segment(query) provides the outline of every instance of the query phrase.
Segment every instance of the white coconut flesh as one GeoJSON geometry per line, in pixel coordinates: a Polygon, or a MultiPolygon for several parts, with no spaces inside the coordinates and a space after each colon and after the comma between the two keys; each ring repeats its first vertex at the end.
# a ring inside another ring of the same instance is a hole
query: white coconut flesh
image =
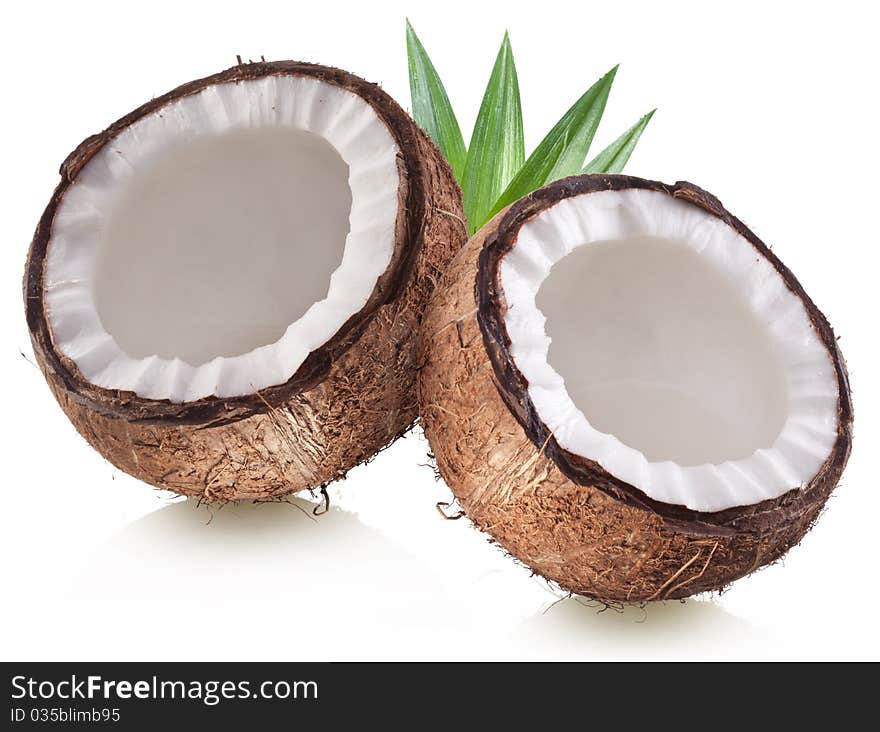
{"type": "Polygon", "coordinates": [[[367,301],[392,258],[398,205],[397,143],[369,103],[347,90],[307,77],[279,75],[257,80],[218,84],[172,102],[121,131],[87,163],[63,197],[54,220],[45,263],[45,304],[55,348],[73,360],[86,380],[101,387],[131,391],[142,397],[183,402],[209,397],[234,398],[289,380],[311,352],[327,342],[367,301]]]}
{"type": "Polygon", "coordinates": [[[758,503],[809,483],[829,455],[837,437],[838,382],[832,360],[814,328],[802,300],[791,292],[772,265],[739,233],[702,209],[659,192],[630,189],[584,194],[558,202],[524,225],[501,265],[500,276],[507,307],[505,322],[514,362],[527,381],[529,394],[539,416],[562,448],[600,464],[607,472],[660,502],[711,512],[758,503]]]}

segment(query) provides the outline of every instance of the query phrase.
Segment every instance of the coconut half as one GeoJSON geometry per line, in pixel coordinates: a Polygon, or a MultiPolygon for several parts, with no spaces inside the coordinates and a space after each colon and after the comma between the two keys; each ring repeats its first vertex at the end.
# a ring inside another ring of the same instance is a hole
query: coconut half
{"type": "Polygon", "coordinates": [[[554,183],[512,205],[480,230],[453,262],[425,316],[419,389],[422,417],[439,469],[469,517],[517,558],[567,590],[604,600],[632,602],[681,597],[722,586],[780,557],[806,534],[842,474],[851,447],[852,409],[845,365],[830,326],[788,269],[710,194],[686,182],[671,186],[626,176],[581,176],[554,183]]]}
{"type": "Polygon", "coordinates": [[[26,311],[36,356],[61,406],[88,441],[118,467],[157,486],[214,500],[270,497],[317,486],[341,476],[406,430],[415,418],[414,369],[417,332],[426,299],[443,266],[465,240],[460,193],[441,154],[396,103],[378,87],[341,70],[297,62],[249,63],[182,86],[148,103],[82,143],[61,166],[61,180],[39,224],[29,253],[25,281],[26,311]]]}

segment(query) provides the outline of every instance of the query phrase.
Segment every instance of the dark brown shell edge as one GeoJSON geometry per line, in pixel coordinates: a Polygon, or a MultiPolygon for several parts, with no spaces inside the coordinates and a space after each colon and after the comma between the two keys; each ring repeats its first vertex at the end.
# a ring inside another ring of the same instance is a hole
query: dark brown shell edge
{"type": "Polygon", "coordinates": [[[61,180],[39,222],[28,253],[24,281],[25,310],[35,356],[55,396],[80,433],[113,464],[152,485],[212,500],[272,497],[317,486],[340,477],[407,430],[417,416],[414,381],[415,337],[428,296],[446,263],[466,240],[460,190],[440,151],[382,88],[341,70],[304,62],[281,61],[243,64],[186,84],[149,102],[80,144],[61,166],[61,180]],[[351,317],[325,345],[311,353],[289,381],[251,395],[230,399],[208,398],[184,404],[139,397],[131,392],[104,389],[90,384],[71,361],[56,351],[43,307],[43,268],[55,213],[65,191],[92,156],[126,126],[173,101],[214,84],[247,81],[275,74],[307,75],[356,93],[372,105],[399,146],[400,202],[392,260],[363,309],[351,317]]]}
{"type": "Polygon", "coordinates": [[[801,514],[805,503],[824,502],[839,480],[851,452],[853,412],[847,370],[835,336],[827,320],[806,293],[791,271],[742,222],[727,211],[717,198],[691,183],[677,182],[674,186],[624,175],[592,175],[572,177],[555,182],[512,205],[493,233],[488,237],[480,259],[476,293],[481,331],[499,383],[499,393],[535,444],[541,446],[567,476],[576,482],[595,486],[626,503],[652,510],[683,530],[714,535],[742,532],[761,532],[775,527],[790,514],[801,514]],[[521,226],[553,204],[568,197],[606,190],[636,188],[657,191],[700,207],[736,230],[775,268],[791,291],[804,303],[814,328],[831,356],[838,379],[838,439],[826,462],[808,486],[794,488],[779,498],[710,514],[653,500],[637,488],[614,477],[597,464],[560,447],[538,415],[528,394],[528,385],[510,356],[510,341],[504,322],[506,307],[499,279],[499,265],[505,254],[512,249],[521,226]]]}
{"type": "Polygon", "coordinates": [[[331,363],[355,341],[373,313],[382,305],[398,296],[412,269],[419,249],[405,245],[418,229],[424,213],[424,194],[418,186],[410,186],[410,180],[419,180],[418,161],[404,155],[400,162],[401,174],[400,208],[394,254],[387,270],[380,278],[371,297],[363,309],[351,317],[325,345],[311,353],[295,374],[286,383],[261,390],[262,399],[255,394],[226,400],[210,397],[182,404],[140,397],[133,393],[96,387],[84,379],[73,362],[56,352],[43,308],[43,267],[55,213],[66,190],[89,160],[121,131],[138,120],[183,97],[199,92],[211,85],[259,79],[276,73],[309,76],[346,89],[364,98],[376,109],[402,150],[415,148],[415,127],[394,101],[379,87],[341,70],[302,62],[279,61],[237,65],[217,74],[187,83],[150,101],[118,120],[101,133],[88,137],[69,155],[60,168],[61,180],[40,220],[29,253],[24,283],[28,324],[33,337],[71,395],[101,412],[139,421],[174,419],[182,423],[201,424],[219,419],[237,419],[266,409],[265,403],[280,404],[291,394],[307,389],[325,376],[331,363]]]}
{"type": "MultiPolygon", "coordinates": [[[[419,400],[421,419],[441,476],[449,485],[468,518],[512,556],[567,591],[586,595],[607,602],[636,602],[680,598],[708,590],[720,590],[737,579],[779,559],[806,534],[817,519],[844,466],[850,449],[852,412],[845,368],[825,319],[810,310],[826,345],[833,344],[841,390],[841,435],[833,455],[807,490],[815,494],[801,501],[795,491],[776,500],[783,510],[770,512],[763,503],[737,516],[673,512],[673,516],[661,516],[645,498],[596,471],[566,464],[544,429],[543,439],[530,422],[526,402],[512,399],[496,332],[487,335],[478,301],[485,284],[476,284],[489,248],[506,228],[520,223],[554,201],[581,192],[633,185],[663,191],[723,211],[715,199],[686,183],[670,186],[623,176],[593,176],[554,183],[501,212],[470,240],[462,252],[452,261],[426,312],[420,347],[419,400]]],[[[789,272],[770,255],[780,273],[789,272]]],[[[789,286],[800,287],[789,273],[789,286]]]]}

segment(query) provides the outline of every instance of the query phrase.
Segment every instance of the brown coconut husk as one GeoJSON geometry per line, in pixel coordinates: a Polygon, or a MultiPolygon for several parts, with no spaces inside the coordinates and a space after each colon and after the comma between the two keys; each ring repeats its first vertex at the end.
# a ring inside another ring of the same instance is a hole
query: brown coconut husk
{"type": "Polygon", "coordinates": [[[212,501],[270,498],[319,486],[338,478],[405,432],[416,419],[415,376],[417,337],[425,305],[446,264],[467,239],[460,190],[442,154],[404,111],[380,87],[342,70],[301,62],[283,61],[244,64],[187,84],[149,102],[80,144],[61,166],[62,177],[38,225],[28,255],[24,283],[27,320],[36,358],[59,404],[85,439],[118,468],[155,486],[212,501]],[[387,126],[399,147],[399,209],[392,260],[363,309],[351,317],[327,343],[313,351],[289,381],[246,396],[228,399],[207,398],[185,403],[142,398],[131,392],[104,389],[87,382],[74,363],[55,348],[45,312],[43,270],[54,217],[66,191],[92,156],[127,126],[178,99],[215,84],[259,79],[271,75],[301,75],[341,87],[366,99],[387,126]]]}
{"type": "Polygon", "coordinates": [[[421,418],[441,473],[469,518],[516,558],[568,591],[610,602],[637,602],[682,597],[708,590],[717,590],[782,556],[807,533],[839,480],[851,450],[852,406],[845,364],[830,325],[789,270],[748,229],[709,194],[688,182],[670,186],[627,176],[578,176],[558,181],[513,204],[479,231],[453,261],[427,311],[422,335],[419,391],[421,418]],[[562,198],[604,190],[638,188],[658,191],[700,207],[736,229],[769,261],[804,305],[835,366],[838,383],[838,439],[828,459],[808,485],[793,489],[776,499],[714,513],[699,512],[653,500],[637,488],[614,477],[595,462],[561,448],[538,415],[527,392],[527,383],[512,360],[504,320],[506,306],[497,271],[523,224],[562,198]]]}

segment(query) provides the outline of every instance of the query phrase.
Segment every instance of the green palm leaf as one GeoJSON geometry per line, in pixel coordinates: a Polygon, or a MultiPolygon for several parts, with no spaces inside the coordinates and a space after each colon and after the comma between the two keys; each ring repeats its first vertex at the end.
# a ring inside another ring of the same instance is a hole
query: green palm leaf
{"type": "Polygon", "coordinates": [[[475,124],[462,179],[463,200],[470,233],[476,231],[488,218],[497,199],[523,164],[525,157],[521,105],[517,76],[509,36],[505,33],[475,124]]]}
{"type": "Polygon", "coordinates": [[[579,173],[601,120],[618,67],[615,66],[583,94],[555,125],[530,156],[491,209],[490,217],[506,206],[549,182],[579,173]]]}
{"type": "Polygon", "coordinates": [[[652,110],[631,127],[610,145],[601,152],[583,169],[582,173],[620,173],[628,161],[645,128],[656,110],[652,110]]]}
{"type": "Polygon", "coordinates": [[[457,180],[461,182],[467,154],[461,131],[444,86],[429,57],[408,20],[406,20],[406,36],[410,87],[413,111],[413,115],[417,123],[432,139],[438,146],[449,163],[457,180]]]}

